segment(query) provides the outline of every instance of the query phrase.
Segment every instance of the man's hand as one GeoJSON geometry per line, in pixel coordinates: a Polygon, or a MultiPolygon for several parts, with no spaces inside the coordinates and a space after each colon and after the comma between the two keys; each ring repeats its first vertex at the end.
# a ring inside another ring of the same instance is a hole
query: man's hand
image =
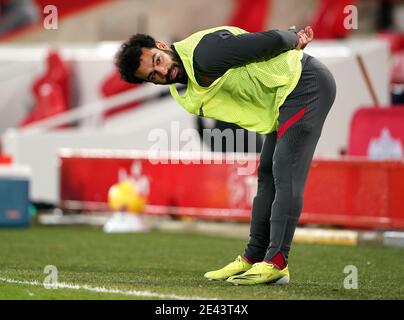
{"type": "Polygon", "coordinates": [[[300,49],[303,50],[306,46],[308,43],[312,41],[314,37],[314,33],[311,27],[310,26],[306,26],[303,30],[302,28],[298,33],[297,31],[298,41],[298,42],[295,48],[295,49],[300,50],[300,49]]]}

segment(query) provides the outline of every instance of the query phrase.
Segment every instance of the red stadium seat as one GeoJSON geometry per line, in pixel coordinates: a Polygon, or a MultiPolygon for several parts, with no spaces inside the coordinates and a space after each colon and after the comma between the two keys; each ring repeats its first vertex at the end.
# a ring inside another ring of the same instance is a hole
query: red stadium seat
{"type": "Polygon", "coordinates": [[[391,78],[391,83],[396,84],[404,84],[404,50],[395,53],[393,57],[394,60],[392,69],[391,78]]]}
{"type": "Polygon", "coordinates": [[[388,42],[390,49],[391,53],[395,53],[395,52],[404,50],[404,33],[393,32],[389,31],[378,32],[377,37],[380,39],[386,40],[388,42]]]}
{"type": "Polygon", "coordinates": [[[24,118],[20,124],[20,126],[25,126],[39,120],[67,111],[70,107],[70,89],[71,73],[70,69],[57,52],[53,51],[48,53],[47,62],[47,67],[45,73],[38,78],[34,83],[32,87],[33,94],[35,99],[35,103],[30,113],[24,118]]]}
{"type": "Polygon", "coordinates": [[[247,0],[237,0],[236,3],[235,9],[226,25],[236,26],[250,32],[259,32],[265,29],[267,14],[267,9],[271,4],[271,0],[257,0],[253,1],[247,0]]]}
{"type": "Polygon", "coordinates": [[[344,27],[344,21],[347,16],[344,12],[344,8],[349,5],[355,5],[358,0],[320,0],[318,7],[313,16],[312,21],[308,24],[312,26],[316,39],[330,39],[345,38],[350,35],[352,30],[344,27]]]}
{"type": "Polygon", "coordinates": [[[50,51],[46,60],[47,66],[45,73],[39,78],[34,82],[33,88],[34,94],[38,94],[40,87],[45,83],[50,83],[50,82],[58,84],[61,90],[67,106],[70,107],[70,87],[71,73],[70,69],[66,63],[62,59],[58,52],[54,51],[50,51]]]}
{"type": "Polygon", "coordinates": [[[385,108],[362,108],[357,111],[352,118],[350,130],[347,154],[353,156],[362,156],[374,159],[404,159],[404,106],[392,106],[385,108]]]}
{"type": "Polygon", "coordinates": [[[40,87],[38,87],[38,93],[36,97],[36,104],[31,113],[22,121],[21,126],[25,126],[32,123],[49,117],[66,111],[67,109],[66,102],[63,95],[63,92],[59,85],[55,83],[50,82],[48,83],[42,83],[40,87]]]}

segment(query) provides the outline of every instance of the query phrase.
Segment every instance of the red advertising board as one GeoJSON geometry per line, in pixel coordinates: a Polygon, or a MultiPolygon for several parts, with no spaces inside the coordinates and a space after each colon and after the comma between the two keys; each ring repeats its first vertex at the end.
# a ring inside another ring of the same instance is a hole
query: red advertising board
{"type": "Polygon", "coordinates": [[[107,201],[108,190],[114,184],[127,178],[133,179],[147,185],[148,191],[148,204],[146,208],[146,213],[153,214],[174,214],[184,216],[188,215],[206,218],[218,219],[249,220],[252,199],[256,191],[256,168],[258,160],[256,156],[249,156],[252,174],[248,175],[239,174],[247,165],[240,161],[231,161],[219,160],[214,163],[214,159],[184,158],[180,160],[173,158],[150,161],[144,154],[135,152],[102,152],[80,151],[61,156],[60,179],[61,183],[60,190],[61,207],[67,209],[92,210],[108,210],[107,201]]]}
{"type": "MultiPolygon", "coordinates": [[[[257,183],[256,168],[259,157],[251,156],[247,164],[241,165],[239,161],[215,163],[196,158],[168,158],[157,161],[149,159],[145,153],[130,151],[68,151],[61,154],[60,180],[61,184],[61,207],[65,209],[77,209],[87,211],[108,210],[107,196],[110,186],[126,178],[134,179],[145,186],[148,191],[148,203],[145,213],[181,216],[189,216],[207,219],[224,220],[249,221],[252,201],[256,193],[257,183]],[[248,166],[253,169],[250,175],[239,174],[248,166]]],[[[305,191],[303,211],[300,220],[300,224],[311,224],[332,225],[361,228],[404,228],[404,161],[383,161],[346,158],[337,160],[323,159],[315,159],[312,163],[305,191]]]]}

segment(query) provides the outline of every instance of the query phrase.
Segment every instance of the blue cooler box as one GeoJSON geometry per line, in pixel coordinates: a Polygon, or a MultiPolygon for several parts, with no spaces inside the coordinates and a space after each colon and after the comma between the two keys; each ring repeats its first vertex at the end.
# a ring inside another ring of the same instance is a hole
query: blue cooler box
{"type": "Polygon", "coordinates": [[[29,186],[30,172],[29,167],[18,165],[0,165],[0,227],[26,227],[30,226],[31,222],[29,211],[29,207],[30,203],[29,198],[29,186]]]}

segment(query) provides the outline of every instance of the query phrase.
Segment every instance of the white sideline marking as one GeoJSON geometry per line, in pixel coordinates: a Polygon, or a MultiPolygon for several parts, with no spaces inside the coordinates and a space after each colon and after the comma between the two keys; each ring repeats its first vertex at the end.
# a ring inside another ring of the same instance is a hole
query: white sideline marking
{"type": "MultiPolygon", "coordinates": [[[[185,296],[181,296],[174,294],[161,294],[149,291],[127,290],[114,289],[110,288],[100,287],[93,287],[89,285],[81,285],[65,283],[57,283],[53,284],[46,284],[46,288],[51,289],[63,289],[84,290],[93,292],[102,293],[120,294],[128,296],[145,297],[151,297],[163,299],[188,300],[217,300],[217,298],[193,297],[185,296]]],[[[0,278],[0,282],[37,286],[45,286],[42,282],[36,281],[27,281],[12,279],[4,278],[0,278]]]]}

